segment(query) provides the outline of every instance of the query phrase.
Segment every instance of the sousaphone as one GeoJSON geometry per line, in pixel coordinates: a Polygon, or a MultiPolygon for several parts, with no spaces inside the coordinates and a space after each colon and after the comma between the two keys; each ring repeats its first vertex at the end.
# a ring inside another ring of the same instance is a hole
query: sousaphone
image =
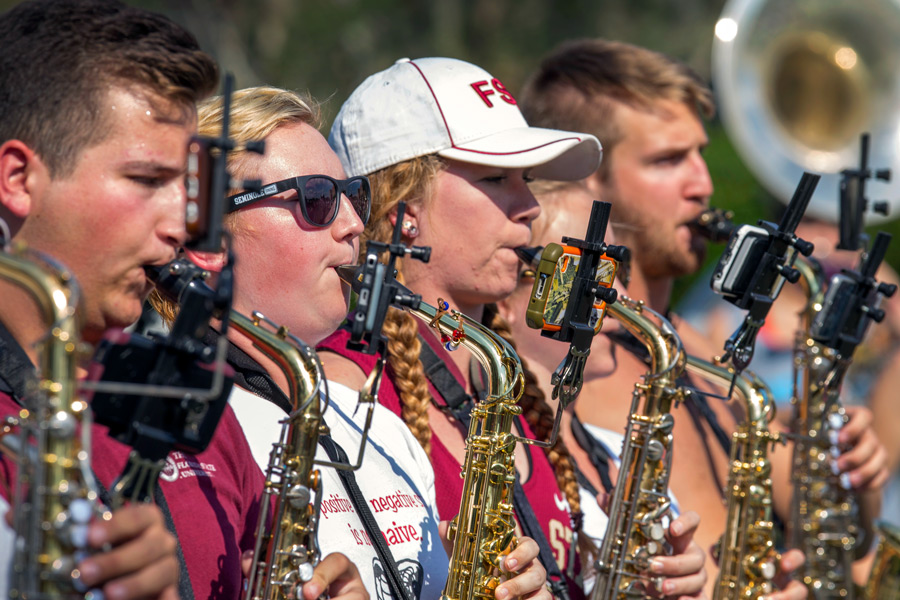
{"type": "MultiPolygon", "coordinates": [[[[808,208],[809,214],[837,222],[840,170],[859,166],[861,133],[871,133],[869,164],[873,169],[891,168],[894,175],[892,182],[873,184],[868,195],[877,200],[889,200],[893,216],[900,215],[900,101],[900,3],[896,0],[729,0],[717,24],[712,56],[713,84],[728,135],[755,177],[777,198],[787,203],[804,170],[824,175],[808,208]]],[[[867,214],[869,224],[883,217],[867,214]]]]}

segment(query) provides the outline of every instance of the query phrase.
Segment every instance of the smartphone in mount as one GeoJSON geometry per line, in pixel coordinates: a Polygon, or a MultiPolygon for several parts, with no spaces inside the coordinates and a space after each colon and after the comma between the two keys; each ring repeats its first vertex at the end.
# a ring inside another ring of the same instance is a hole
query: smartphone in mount
{"type": "MultiPolygon", "coordinates": [[[[576,247],[551,243],[544,248],[536,273],[531,295],[526,313],[526,322],[529,327],[546,331],[560,331],[574,280],[582,255],[582,250],[576,247]]],[[[614,281],[617,269],[617,262],[603,253],[593,278],[601,287],[610,288],[614,281]]],[[[606,310],[606,302],[599,300],[593,305],[589,322],[595,333],[599,333],[606,310]]]]}
{"type": "MultiPolygon", "coordinates": [[[[714,271],[711,281],[711,287],[717,293],[727,297],[742,297],[750,285],[753,277],[769,245],[769,232],[761,227],[750,225],[740,225],[733,233],[714,271]]],[[[777,296],[780,287],[774,294],[777,296]]]]}

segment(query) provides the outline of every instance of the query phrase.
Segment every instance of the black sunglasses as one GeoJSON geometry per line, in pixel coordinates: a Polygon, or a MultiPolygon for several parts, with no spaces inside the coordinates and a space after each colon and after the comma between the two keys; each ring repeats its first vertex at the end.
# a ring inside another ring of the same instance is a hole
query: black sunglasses
{"type": "Polygon", "coordinates": [[[291,178],[262,186],[259,191],[247,192],[226,198],[226,212],[231,213],[250,204],[289,190],[296,190],[303,218],[311,225],[317,227],[328,227],[338,215],[341,194],[346,195],[364,225],[369,221],[371,203],[371,192],[369,180],[364,176],[357,176],[341,181],[325,175],[307,175],[291,178]]]}

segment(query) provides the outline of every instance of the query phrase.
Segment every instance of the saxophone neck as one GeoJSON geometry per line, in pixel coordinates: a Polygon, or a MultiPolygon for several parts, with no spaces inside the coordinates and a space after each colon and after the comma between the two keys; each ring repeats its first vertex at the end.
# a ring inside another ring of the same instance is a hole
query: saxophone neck
{"type": "Polygon", "coordinates": [[[475,357],[486,373],[489,384],[488,395],[490,399],[513,397],[515,401],[521,396],[524,386],[520,384],[524,379],[523,367],[519,356],[509,343],[491,329],[460,312],[449,308],[444,301],[439,299],[438,303],[444,305],[436,307],[421,300],[416,307],[405,308],[409,313],[427,323],[445,339],[449,338],[451,346],[455,343],[466,347],[475,357]]]}
{"type": "Polygon", "coordinates": [[[278,326],[257,312],[248,317],[232,309],[229,314],[229,322],[239,332],[253,342],[254,346],[277,365],[287,381],[289,397],[294,411],[305,409],[311,403],[316,406],[308,408],[317,412],[318,408],[317,396],[324,377],[322,365],[314,350],[282,326],[278,326]]]}
{"type": "Polygon", "coordinates": [[[672,376],[673,380],[682,372],[685,355],[681,340],[670,321],[641,302],[620,295],[616,302],[607,305],[608,314],[621,323],[626,330],[637,338],[648,350],[651,360],[650,373],[655,374],[673,372],[672,376]]]}
{"type": "Polygon", "coordinates": [[[824,299],[826,284],[824,271],[820,263],[813,258],[798,254],[797,258],[793,266],[800,274],[800,285],[807,299],[806,305],[800,314],[803,322],[801,329],[808,330],[821,307],[824,299]]]}
{"type": "Polygon", "coordinates": [[[27,293],[39,311],[43,327],[48,333],[38,341],[43,349],[38,355],[38,366],[43,377],[56,381],[75,381],[77,354],[81,337],[81,322],[79,310],[80,291],[74,276],[64,267],[45,255],[19,246],[8,252],[0,251],[0,279],[7,281],[27,293]]]}
{"type": "Polygon", "coordinates": [[[727,388],[734,382],[734,388],[737,392],[739,399],[746,407],[747,421],[752,429],[768,429],[768,424],[774,416],[775,407],[774,400],[769,387],[753,371],[744,371],[734,378],[734,369],[729,366],[723,366],[689,355],[686,362],[686,367],[689,372],[696,374],[706,380],[727,388]]]}

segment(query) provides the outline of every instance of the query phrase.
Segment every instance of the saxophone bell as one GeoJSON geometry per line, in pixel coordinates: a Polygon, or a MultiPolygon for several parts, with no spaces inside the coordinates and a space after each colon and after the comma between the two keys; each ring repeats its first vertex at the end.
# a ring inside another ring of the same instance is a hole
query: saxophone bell
{"type": "Polygon", "coordinates": [[[865,591],[867,600],[878,600],[884,598],[895,598],[900,597],[900,529],[882,521],[877,526],[880,535],[880,539],[876,553],[874,564],[865,591]]]}

